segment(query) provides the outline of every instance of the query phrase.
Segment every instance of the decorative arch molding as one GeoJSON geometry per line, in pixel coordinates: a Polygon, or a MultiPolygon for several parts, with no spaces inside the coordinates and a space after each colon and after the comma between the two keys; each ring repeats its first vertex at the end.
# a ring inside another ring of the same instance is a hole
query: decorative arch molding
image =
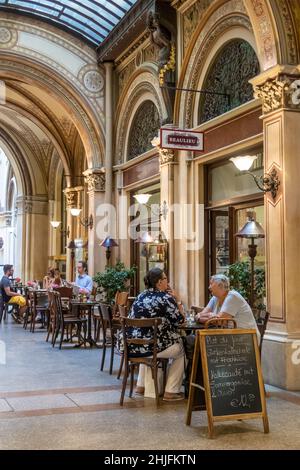
{"type": "Polygon", "coordinates": [[[55,200],[56,189],[57,179],[58,175],[61,175],[63,168],[61,160],[59,156],[55,150],[54,150],[52,154],[52,156],[49,169],[48,182],[48,192],[49,200],[55,200]]]}
{"type": "Polygon", "coordinates": [[[6,131],[3,127],[0,127],[0,142],[3,149],[9,161],[16,179],[18,191],[18,196],[32,196],[34,193],[34,182],[32,179],[32,175],[28,168],[26,160],[24,159],[22,149],[13,141],[11,137],[11,133],[6,131]]]}
{"type": "MultiPolygon", "coordinates": [[[[224,43],[224,38],[231,39],[246,39],[256,51],[256,47],[251,24],[244,7],[244,2],[241,0],[231,0],[226,3],[219,1],[219,8],[215,9],[209,8],[202,18],[190,44],[183,65],[178,87],[185,88],[198,89],[201,75],[203,74],[203,70],[208,68],[209,62],[224,43]],[[212,51],[216,52],[212,57],[212,51]]],[[[196,108],[195,103],[199,101],[199,97],[195,97],[195,93],[189,92],[177,92],[176,95],[174,113],[174,121],[179,123],[180,126],[191,128],[196,121],[194,117],[196,108]]]]}
{"type": "Polygon", "coordinates": [[[162,122],[167,119],[168,115],[166,106],[164,102],[162,94],[159,87],[158,79],[153,70],[147,70],[143,69],[134,74],[123,93],[118,106],[116,126],[117,132],[116,138],[117,146],[116,150],[117,162],[115,163],[123,163],[125,160],[125,156],[127,156],[128,142],[131,126],[136,112],[143,102],[149,100],[153,102],[157,109],[160,117],[160,121],[162,122]]]}
{"type": "Polygon", "coordinates": [[[17,191],[17,187],[16,180],[15,176],[12,176],[10,175],[9,174],[7,183],[8,183],[7,195],[6,204],[6,211],[10,211],[11,212],[15,209],[13,206],[13,202],[16,202],[16,198],[18,194],[17,191]]]}
{"type": "Polygon", "coordinates": [[[250,18],[256,40],[262,71],[264,71],[278,64],[285,64],[294,65],[298,63],[299,59],[299,48],[297,30],[289,0],[244,0],[246,10],[250,18]]]}
{"type": "Polygon", "coordinates": [[[0,59],[2,67],[0,73],[1,79],[12,79],[19,80],[21,75],[26,82],[37,86],[47,90],[58,99],[61,104],[67,111],[71,117],[81,137],[84,146],[89,168],[99,167],[103,165],[104,146],[104,135],[98,121],[91,108],[84,97],[78,93],[78,91],[73,88],[72,84],[53,75],[53,71],[47,69],[43,66],[28,62],[28,60],[23,61],[18,57],[12,56],[8,58],[6,56],[0,59]]]}

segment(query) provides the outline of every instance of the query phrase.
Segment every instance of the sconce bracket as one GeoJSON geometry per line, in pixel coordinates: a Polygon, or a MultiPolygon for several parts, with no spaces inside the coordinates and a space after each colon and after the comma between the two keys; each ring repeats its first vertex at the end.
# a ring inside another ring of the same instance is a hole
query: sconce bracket
{"type": "Polygon", "coordinates": [[[91,215],[83,220],[81,218],[80,220],[81,226],[82,224],[85,228],[89,228],[88,227],[92,230],[94,223],[92,213],[91,215]]]}
{"type": "Polygon", "coordinates": [[[277,171],[274,167],[271,172],[259,177],[255,175],[250,172],[247,172],[247,174],[250,174],[253,178],[258,188],[265,193],[267,192],[271,192],[271,194],[274,200],[276,199],[277,193],[280,185],[279,176],[277,171]]]}

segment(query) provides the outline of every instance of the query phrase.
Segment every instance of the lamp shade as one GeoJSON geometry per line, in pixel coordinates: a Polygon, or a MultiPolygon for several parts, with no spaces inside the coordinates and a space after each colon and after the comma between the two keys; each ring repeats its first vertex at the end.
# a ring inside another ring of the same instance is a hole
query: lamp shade
{"type": "Polygon", "coordinates": [[[58,228],[61,223],[60,221],[50,221],[51,226],[56,229],[57,228],[58,228]]]}
{"type": "Polygon", "coordinates": [[[237,237],[242,238],[264,238],[265,236],[264,230],[260,223],[258,223],[255,219],[255,213],[253,212],[248,212],[248,220],[244,226],[242,228],[236,235],[237,237]]]}
{"type": "Polygon", "coordinates": [[[149,200],[151,196],[151,194],[137,194],[133,196],[139,204],[147,204],[147,203],[149,200]]]}
{"type": "Polygon", "coordinates": [[[72,216],[79,216],[80,213],[82,209],[78,208],[71,208],[70,211],[72,216]]]}
{"type": "Polygon", "coordinates": [[[245,156],[241,156],[230,158],[230,161],[232,161],[238,170],[243,171],[248,171],[251,167],[253,163],[258,157],[257,156],[253,156],[247,155],[245,156]]]}
{"type": "Polygon", "coordinates": [[[74,240],[71,240],[67,246],[68,249],[72,249],[72,250],[76,249],[76,244],[74,240]]]}
{"type": "Polygon", "coordinates": [[[110,237],[106,237],[100,244],[100,246],[102,246],[106,248],[109,248],[119,246],[117,242],[112,238],[110,237]]]}

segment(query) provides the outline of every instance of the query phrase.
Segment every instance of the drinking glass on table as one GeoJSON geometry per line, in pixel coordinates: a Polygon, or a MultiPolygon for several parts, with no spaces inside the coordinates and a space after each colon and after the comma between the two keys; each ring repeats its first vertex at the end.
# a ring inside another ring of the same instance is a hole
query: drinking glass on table
{"type": "Polygon", "coordinates": [[[193,324],[195,320],[195,314],[194,310],[188,310],[186,313],[186,322],[189,324],[193,324]]]}

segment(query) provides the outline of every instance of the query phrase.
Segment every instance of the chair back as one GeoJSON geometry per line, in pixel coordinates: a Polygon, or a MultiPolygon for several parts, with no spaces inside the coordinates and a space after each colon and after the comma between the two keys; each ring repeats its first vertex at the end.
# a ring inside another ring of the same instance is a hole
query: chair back
{"type": "Polygon", "coordinates": [[[119,305],[117,306],[119,314],[122,319],[122,317],[126,318],[128,315],[128,310],[127,306],[121,305],[119,305]]]}
{"type": "Polygon", "coordinates": [[[213,328],[223,329],[232,328],[237,328],[237,324],[235,320],[232,318],[233,319],[225,318],[210,318],[212,319],[207,320],[204,325],[206,329],[213,328]]]}
{"type": "Polygon", "coordinates": [[[72,287],[68,287],[65,286],[61,287],[57,287],[53,288],[53,290],[60,293],[61,298],[66,299],[71,299],[73,296],[73,289],[72,287]]]}
{"type": "Polygon", "coordinates": [[[263,340],[270,314],[268,311],[264,310],[257,310],[254,314],[256,321],[257,326],[260,334],[260,340],[259,349],[261,355],[261,353],[263,340]]]}
{"type": "Polygon", "coordinates": [[[152,362],[155,363],[157,359],[157,333],[158,327],[162,322],[162,318],[140,319],[134,319],[121,317],[121,323],[123,336],[124,348],[124,352],[125,360],[129,360],[129,349],[130,345],[137,345],[141,346],[146,345],[152,345],[153,354],[153,358],[152,362]],[[136,328],[140,329],[143,328],[152,329],[153,333],[150,337],[138,338],[131,338],[128,334],[132,328],[136,328]]]}
{"type": "Polygon", "coordinates": [[[59,292],[55,291],[52,292],[53,296],[53,301],[52,308],[53,308],[56,319],[58,321],[60,325],[62,324],[64,320],[63,313],[61,298],[61,296],[59,292]]]}
{"type": "Polygon", "coordinates": [[[99,305],[99,312],[103,323],[103,320],[108,322],[108,325],[111,329],[112,327],[112,309],[110,304],[100,302],[99,305]]]}
{"type": "Polygon", "coordinates": [[[115,304],[117,305],[121,305],[126,306],[127,304],[129,293],[124,291],[117,291],[116,295],[115,296],[115,304]]]}

